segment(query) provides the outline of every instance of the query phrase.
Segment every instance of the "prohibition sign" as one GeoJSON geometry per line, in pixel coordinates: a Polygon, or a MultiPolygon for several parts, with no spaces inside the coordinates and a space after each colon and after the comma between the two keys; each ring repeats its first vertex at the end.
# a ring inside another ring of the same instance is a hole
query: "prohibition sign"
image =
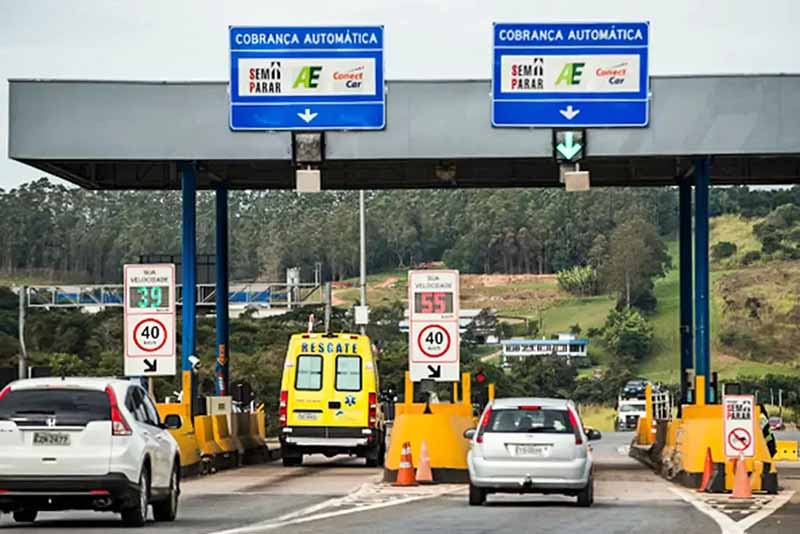
{"type": "Polygon", "coordinates": [[[446,354],[450,348],[451,342],[450,335],[446,329],[441,326],[436,324],[425,326],[420,332],[417,341],[417,345],[422,353],[429,358],[438,358],[446,354]]]}
{"type": "Polygon", "coordinates": [[[154,318],[146,318],[135,325],[133,332],[133,340],[136,346],[141,350],[145,352],[155,352],[161,349],[166,344],[167,338],[167,330],[162,322],[154,318]],[[153,347],[147,347],[142,345],[139,340],[139,335],[141,327],[145,327],[150,323],[156,323],[149,328],[151,333],[155,327],[157,330],[161,339],[157,346],[153,347]]]}
{"type": "Polygon", "coordinates": [[[750,446],[752,439],[750,432],[746,429],[742,428],[735,428],[728,433],[728,443],[733,449],[741,452],[746,450],[750,446]]]}

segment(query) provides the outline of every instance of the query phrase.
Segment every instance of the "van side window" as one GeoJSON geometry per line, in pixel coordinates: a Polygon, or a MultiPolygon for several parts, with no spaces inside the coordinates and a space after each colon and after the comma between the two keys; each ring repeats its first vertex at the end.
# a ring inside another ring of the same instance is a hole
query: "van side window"
{"type": "Polygon", "coordinates": [[[361,375],[361,356],[349,356],[339,355],[336,359],[336,372],[335,389],[339,391],[361,391],[362,380],[361,375]]]}
{"type": "Polygon", "coordinates": [[[322,373],[323,357],[314,355],[300,355],[297,359],[297,368],[295,382],[295,390],[318,391],[322,389],[322,373]]]}

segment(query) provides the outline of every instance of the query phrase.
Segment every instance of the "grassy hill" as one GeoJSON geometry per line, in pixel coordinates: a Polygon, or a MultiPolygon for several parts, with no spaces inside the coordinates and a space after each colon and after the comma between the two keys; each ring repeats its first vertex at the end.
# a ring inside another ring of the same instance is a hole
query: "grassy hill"
{"type": "MultiPolygon", "coordinates": [[[[749,220],[736,216],[721,216],[711,220],[711,245],[725,240],[737,244],[736,254],[712,265],[711,286],[712,369],[719,372],[722,378],[732,379],[740,375],[762,376],[768,373],[800,376],[800,309],[800,262],[772,262],[741,266],[741,259],[748,251],[760,251],[760,245],[751,231],[758,220],[749,220]]],[[[578,298],[561,291],[553,275],[462,275],[462,308],[495,308],[504,321],[519,322],[523,317],[536,322],[541,314],[545,335],[568,331],[572,325],[579,324],[584,334],[591,328],[602,326],[615,300],[608,296],[578,298]]],[[[657,312],[650,317],[656,331],[654,352],[642,361],[636,372],[651,379],[671,383],[679,382],[679,307],[678,244],[674,241],[668,243],[674,267],[665,277],[656,281],[657,312]]],[[[407,271],[398,271],[368,276],[368,300],[371,306],[406,300],[407,271]]],[[[349,305],[358,299],[357,280],[350,280],[334,292],[334,299],[341,305],[349,305]]],[[[591,339],[590,352],[601,365],[608,360],[600,339],[591,339]]]]}

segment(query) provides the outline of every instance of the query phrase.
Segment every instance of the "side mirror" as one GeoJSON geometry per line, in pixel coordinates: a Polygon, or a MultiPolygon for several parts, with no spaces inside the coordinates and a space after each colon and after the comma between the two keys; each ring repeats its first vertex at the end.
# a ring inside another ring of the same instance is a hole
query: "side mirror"
{"type": "Polygon", "coordinates": [[[586,431],[587,439],[590,441],[594,441],[599,440],[602,438],[602,434],[597,430],[592,428],[588,428],[586,431]]]}
{"type": "Polygon", "coordinates": [[[180,416],[176,414],[170,414],[165,417],[163,423],[164,429],[175,430],[181,428],[182,424],[182,420],[180,416]]]}
{"type": "Polygon", "coordinates": [[[463,434],[464,438],[471,440],[475,437],[476,433],[476,429],[472,428],[465,430],[463,434]]]}

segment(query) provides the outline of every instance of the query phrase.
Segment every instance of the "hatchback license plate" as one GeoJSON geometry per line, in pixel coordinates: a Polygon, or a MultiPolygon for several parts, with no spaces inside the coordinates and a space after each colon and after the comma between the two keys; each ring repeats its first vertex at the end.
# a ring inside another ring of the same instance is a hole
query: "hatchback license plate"
{"type": "Polygon", "coordinates": [[[545,445],[517,445],[515,449],[515,455],[519,456],[537,458],[541,458],[547,456],[549,452],[549,447],[545,445]]]}
{"type": "Polygon", "coordinates": [[[52,446],[70,446],[70,435],[66,433],[44,432],[35,432],[33,438],[33,445],[52,446]]]}

